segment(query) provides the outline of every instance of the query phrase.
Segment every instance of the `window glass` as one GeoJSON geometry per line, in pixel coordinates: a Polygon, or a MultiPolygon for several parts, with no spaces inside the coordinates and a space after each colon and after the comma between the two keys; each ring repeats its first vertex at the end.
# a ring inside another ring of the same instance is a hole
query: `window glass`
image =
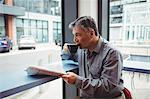
{"type": "Polygon", "coordinates": [[[16,21],[16,26],[19,27],[23,27],[23,23],[22,19],[19,19],[19,17],[16,21]]]}
{"type": "Polygon", "coordinates": [[[42,21],[37,21],[37,28],[42,28],[42,21]]]}
{"type": "Polygon", "coordinates": [[[49,39],[48,35],[49,37],[48,30],[49,27],[48,26],[48,21],[39,20],[35,20],[29,19],[30,20],[24,19],[16,19],[16,25],[17,23],[16,27],[17,26],[16,30],[17,28],[17,39],[19,39],[22,33],[22,35],[32,35],[37,41],[37,43],[44,43],[49,42],[48,39],[49,41],[48,37],[49,39]],[[18,27],[22,27],[23,24],[23,28],[21,28],[23,32],[20,33],[20,28],[18,27]]]}
{"type": "Polygon", "coordinates": [[[13,0],[13,5],[26,8],[27,9],[26,5],[28,5],[28,4],[27,0],[13,0]]]}
{"type": "Polygon", "coordinates": [[[48,28],[48,22],[47,21],[43,21],[43,28],[48,28]]]}
{"type": "Polygon", "coordinates": [[[48,30],[47,29],[43,29],[43,42],[48,42],[48,30]]]}
{"type": "MultiPolygon", "coordinates": [[[[110,21],[110,26],[109,28],[110,32],[109,39],[111,43],[115,44],[118,48],[123,54],[123,56],[129,56],[124,58],[128,60],[129,61],[140,61],[140,60],[147,63],[150,63],[150,51],[149,53],[150,47],[150,17],[149,19],[150,15],[149,8],[150,10],[149,1],[147,0],[110,0],[110,15],[109,13],[110,21]],[[145,59],[142,58],[144,57],[145,59]]],[[[143,64],[144,66],[144,63],[143,64]]]]}
{"type": "Polygon", "coordinates": [[[31,12],[42,13],[53,15],[60,16],[61,14],[61,2],[60,1],[62,0],[13,0],[13,4],[16,6],[23,7],[25,7],[26,10],[31,12]]]}
{"type": "Polygon", "coordinates": [[[3,35],[5,35],[5,27],[4,20],[4,16],[0,16],[0,36],[3,35]]]}
{"type": "Polygon", "coordinates": [[[36,31],[38,31],[34,28],[31,28],[31,34],[36,40],[36,31]]]}
{"type": "Polygon", "coordinates": [[[61,22],[58,22],[54,21],[53,24],[53,41],[57,44],[61,44],[62,43],[62,39],[61,36],[62,38],[61,29],[61,22]]]}
{"type": "Polygon", "coordinates": [[[5,35],[5,27],[4,26],[0,26],[0,36],[5,35]]]}
{"type": "Polygon", "coordinates": [[[30,33],[28,28],[24,28],[24,35],[29,35],[30,33]]]}
{"type": "Polygon", "coordinates": [[[2,4],[4,1],[5,0],[0,0],[0,4],[2,4]]]}
{"type": "Polygon", "coordinates": [[[61,29],[61,23],[59,21],[58,28],[59,29],[61,29]]]}
{"type": "Polygon", "coordinates": [[[17,44],[20,38],[20,36],[24,34],[24,28],[22,27],[18,27],[16,28],[17,36],[17,44]]]}
{"type": "Polygon", "coordinates": [[[24,20],[24,24],[23,22],[24,27],[29,27],[30,25],[29,24],[29,20],[25,19],[24,20]]]}
{"type": "Polygon", "coordinates": [[[32,28],[36,28],[36,20],[31,20],[31,26],[32,28]]]}
{"type": "Polygon", "coordinates": [[[43,38],[41,37],[43,37],[42,30],[43,29],[38,29],[37,32],[37,39],[39,43],[42,43],[43,38]]]}
{"type": "Polygon", "coordinates": [[[33,35],[33,36],[37,41],[37,43],[47,43],[53,41],[52,43],[56,40],[60,42],[62,42],[61,39],[62,39],[61,28],[61,0],[22,0],[13,0],[13,5],[15,6],[24,7],[26,11],[26,15],[22,17],[23,16],[16,17],[16,27],[17,38],[17,40],[20,35],[20,33],[18,33],[19,29],[18,31],[19,27],[23,27],[23,32],[21,33],[28,35],[33,35]],[[51,24],[53,26],[48,26],[51,24]],[[54,39],[55,36],[55,40],[54,39]],[[54,40],[51,40],[52,39],[54,40]]]}

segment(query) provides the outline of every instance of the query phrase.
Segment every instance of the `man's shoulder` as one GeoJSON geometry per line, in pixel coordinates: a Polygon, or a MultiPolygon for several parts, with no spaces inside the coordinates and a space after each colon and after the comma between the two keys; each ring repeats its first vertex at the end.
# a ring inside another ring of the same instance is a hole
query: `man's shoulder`
{"type": "Polygon", "coordinates": [[[120,53],[119,49],[114,45],[111,43],[105,40],[103,44],[104,44],[104,51],[109,52],[107,51],[111,52],[109,51],[114,52],[120,53]]]}

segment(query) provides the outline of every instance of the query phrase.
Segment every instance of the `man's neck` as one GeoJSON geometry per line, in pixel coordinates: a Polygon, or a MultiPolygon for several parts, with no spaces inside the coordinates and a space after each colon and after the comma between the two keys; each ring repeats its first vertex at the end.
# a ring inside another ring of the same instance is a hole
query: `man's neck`
{"type": "Polygon", "coordinates": [[[91,43],[91,45],[88,50],[91,52],[93,52],[94,48],[97,46],[99,39],[98,35],[91,43]]]}

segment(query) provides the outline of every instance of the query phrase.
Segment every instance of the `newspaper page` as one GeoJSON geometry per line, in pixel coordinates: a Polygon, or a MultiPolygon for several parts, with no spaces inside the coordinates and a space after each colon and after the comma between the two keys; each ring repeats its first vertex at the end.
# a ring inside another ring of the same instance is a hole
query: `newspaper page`
{"type": "Polygon", "coordinates": [[[45,75],[60,76],[66,74],[66,73],[63,68],[61,61],[60,63],[55,63],[49,64],[42,66],[34,66],[32,65],[27,68],[26,71],[28,75],[45,75]]]}

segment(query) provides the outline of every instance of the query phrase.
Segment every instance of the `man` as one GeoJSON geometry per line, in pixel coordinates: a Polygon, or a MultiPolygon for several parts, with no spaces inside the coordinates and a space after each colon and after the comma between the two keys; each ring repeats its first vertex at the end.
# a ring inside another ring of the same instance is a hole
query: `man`
{"type": "Polygon", "coordinates": [[[123,89],[123,81],[121,78],[121,72],[123,64],[122,56],[121,55],[119,51],[118,51],[114,48],[105,40],[100,36],[99,35],[94,19],[89,16],[84,16],[75,20],[74,22],[70,23],[69,27],[71,28],[74,36],[74,41],[79,47],[77,54],[71,54],[68,49],[66,44],[65,43],[62,55],[62,59],[70,59],[77,60],[79,63],[79,75],[76,74],[72,72],[68,72],[67,74],[62,76],[66,83],[70,84],[74,84],[76,87],[80,89],[80,96],[86,99],[125,99],[122,91],[123,89]]]}

